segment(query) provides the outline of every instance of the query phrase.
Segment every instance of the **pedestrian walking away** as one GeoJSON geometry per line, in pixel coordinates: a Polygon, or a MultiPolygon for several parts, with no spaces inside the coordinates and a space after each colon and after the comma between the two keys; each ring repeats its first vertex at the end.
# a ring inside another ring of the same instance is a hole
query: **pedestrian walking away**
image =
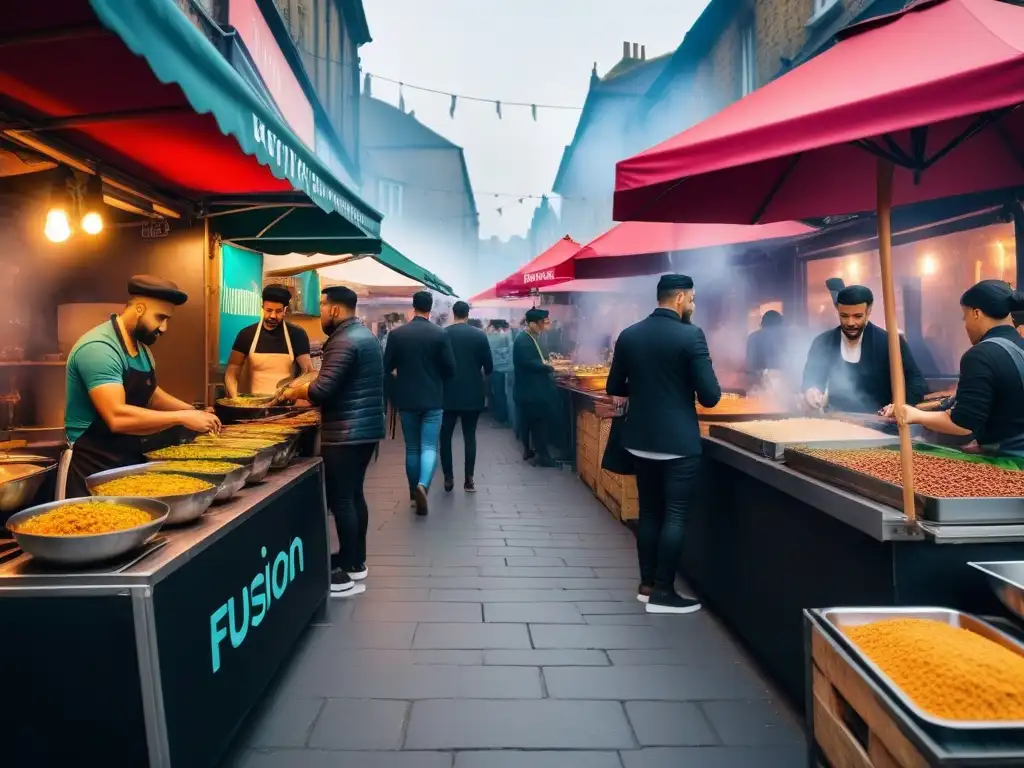
{"type": "Polygon", "coordinates": [[[428,511],[428,493],[437,462],[438,443],[443,413],[444,383],[455,375],[455,361],[449,337],[444,330],[429,320],[434,298],[428,291],[416,292],[413,298],[414,319],[406,325],[393,329],[389,335],[384,357],[385,375],[390,377],[392,400],[399,413],[405,444],[407,477],[411,499],[418,515],[426,515],[428,511]]]}
{"type": "Polygon", "coordinates": [[[323,347],[320,371],[314,381],[287,388],[283,396],[289,400],[300,399],[308,400],[321,408],[321,453],[324,464],[326,499],[334,520],[340,551],[331,555],[331,596],[346,597],[365,591],[365,585],[355,583],[367,577],[366,546],[369,512],[363,489],[366,472],[379,442],[385,435],[384,377],[381,347],[375,336],[355,316],[357,295],[344,285],[324,289],[321,294],[321,325],[328,338],[323,347]]]}
{"type": "Polygon", "coordinates": [[[550,325],[548,310],[534,308],[527,311],[525,319],[527,329],[516,337],[513,345],[514,397],[518,411],[519,433],[524,446],[524,460],[533,460],[537,466],[550,467],[556,466],[549,453],[548,422],[557,395],[553,377],[554,369],[548,362],[538,338],[550,325]]]}
{"type": "Polygon", "coordinates": [[[659,281],[657,291],[658,308],[647,318],[625,329],[617,339],[606,392],[626,407],[621,443],[634,457],[639,500],[637,543],[641,580],[637,599],[647,604],[646,612],[682,614],[697,611],[701,606],[697,600],[679,595],[674,588],[675,574],[682,554],[687,512],[693,495],[701,456],[701,441],[695,401],[710,409],[721,399],[721,388],[716,377],[703,330],[689,322],[694,308],[694,286],[691,278],[684,275],[665,275],[659,281]]]}
{"type": "Polygon", "coordinates": [[[459,300],[453,307],[454,324],[445,330],[454,355],[455,375],[444,383],[444,410],[441,430],[440,449],[445,491],[450,492],[455,487],[452,451],[452,439],[457,422],[461,424],[465,450],[464,467],[464,491],[475,492],[474,474],[477,448],[476,433],[479,416],[486,406],[486,377],[492,375],[493,365],[490,345],[486,333],[469,323],[470,306],[465,302],[459,300]]]}
{"type": "Polygon", "coordinates": [[[491,416],[497,425],[506,426],[511,424],[509,401],[506,387],[507,379],[510,378],[512,367],[512,337],[508,330],[507,321],[496,319],[489,322],[488,339],[493,365],[493,370],[490,377],[489,395],[491,416]]]}

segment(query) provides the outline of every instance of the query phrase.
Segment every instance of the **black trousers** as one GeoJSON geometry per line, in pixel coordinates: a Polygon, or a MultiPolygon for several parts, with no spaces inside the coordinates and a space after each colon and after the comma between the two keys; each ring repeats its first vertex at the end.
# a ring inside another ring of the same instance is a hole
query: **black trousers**
{"type": "Polygon", "coordinates": [[[461,422],[465,457],[464,456],[465,477],[471,479],[474,475],[477,447],[476,433],[480,413],[476,411],[447,411],[443,413],[440,437],[440,455],[443,474],[446,479],[454,479],[454,474],[452,448],[452,440],[457,422],[461,422]]]}
{"type": "Polygon", "coordinates": [[[532,446],[538,457],[542,461],[550,460],[549,437],[549,427],[550,409],[546,403],[518,404],[520,431],[520,436],[526,453],[530,452],[532,438],[532,446]]]}
{"type": "Polygon", "coordinates": [[[638,555],[642,584],[652,586],[657,591],[673,589],[675,577],[682,553],[687,513],[695,491],[697,474],[700,464],[700,456],[688,456],[675,459],[657,460],[634,457],[639,500],[639,516],[637,534],[638,555]]]}
{"type": "Polygon", "coordinates": [[[368,525],[368,509],[363,490],[367,469],[377,446],[377,442],[348,445],[322,445],[321,450],[324,466],[327,504],[334,518],[339,544],[339,553],[332,556],[332,567],[355,570],[366,563],[366,537],[368,525]]]}
{"type": "Polygon", "coordinates": [[[508,404],[508,400],[506,390],[506,374],[503,372],[493,371],[490,376],[489,387],[489,408],[492,418],[499,424],[504,425],[509,423],[508,404]]]}

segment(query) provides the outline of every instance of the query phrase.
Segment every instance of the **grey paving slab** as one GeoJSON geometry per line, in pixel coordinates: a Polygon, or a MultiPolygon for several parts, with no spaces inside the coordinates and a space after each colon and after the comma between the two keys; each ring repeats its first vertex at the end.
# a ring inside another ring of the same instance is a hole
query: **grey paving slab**
{"type": "Polygon", "coordinates": [[[401,622],[478,622],[483,620],[480,603],[440,602],[368,602],[357,604],[352,616],[352,621],[401,622]]]}
{"type": "Polygon", "coordinates": [[[233,768],[452,768],[454,757],[452,753],[415,751],[391,752],[385,751],[365,752],[307,750],[284,750],[269,752],[250,752],[242,756],[240,760],[233,768]]]}
{"type": "Polygon", "coordinates": [[[316,670],[310,669],[287,681],[288,688],[297,695],[346,698],[363,698],[409,700],[422,699],[537,699],[543,696],[540,669],[518,666],[458,666],[434,664],[404,665],[397,664],[372,666],[349,664],[341,660],[337,665],[316,670]]]}
{"type": "Polygon", "coordinates": [[[484,621],[489,622],[505,622],[567,624],[584,623],[584,618],[574,604],[565,602],[529,603],[498,602],[484,604],[484,621]]]}
{"type": "Polygon", "coordinates": [[[480,650],[400,650],[348,649],[343,654],[336,657],[335,662],[345,666],[402,665],[422,664],[429,665],[435,664],[459,666],[472,666],[484,663],[484,652],[480,650]]]}
{"type": "Polygon", "coordinates": [[[576,602],[577,607],[584,616],[595,615],[638,614],[645,614],[645,605],[634,599],[614,601],[592,601],[576,602]]]}
{"type": "Polygon", "coordinates": [[[532,648],[526,624],[506,623],[424,623],[417,627],[413,647],[417,649],[509,649],[532,648]]]}
{"type": "Polygon", "coordinates": [[[505,565],[512,567],[528,568],[547,567],[564,567],[566,564],[564,560],[556,557],[510,557],[505,559],[505,565]]]}
{"type": "Polygon", "coordinates": [[[413,703],[404,746],[408,749],[495,749],[499,748],[540,749],[621,749],[633,746],[633,734],[620,703],[594,701],[572,702],[541,700],[537,701],[422,701],[413,703]]]}
{"type": "Polygon", "coordinates": [[[720,743],[708,720],[697,704],[688,702],[628,701],[625,705],[626,711],[637,739],[641,746],[691,746],[712,745],[720,743]]]}
{"type": "Polygon", "coordinates": [[[514,589],[502,590],[484,589],[454,590],[434,589],[429,592],[429,599],[433,601],[448,600],[462,602],[484,602],[488,603],[507,602],[559,602],[604,601],[610,597],[610,592],[606,590],[525,589],[514,589]]]}
{"type": "Polygon", "coordinates": [[[803,731],[792,716],[779,705],[767,700],[748,701],[712,701],[702,702],[701,706],[724,744],[742,746],[799,745],[803,742],[803,731]]]}
{"type": "Polygon", "coordinates": [[[464,751],[456,754],[455,768],[622,768],[618,752],[569,751],[547,751],[490,750],[492,751],[464,751]]]}
{"type": "Polygon", "coordinates": [[[542,667],[547,666],[608,666],[610,662],[605,651],[589,650],[489,650],[483,652],[483,663],[489,665],[542,667]]]}
{"type": "Polygon", "coordinates": [[[539,624],[529,627],[535,648],[572,648],[609,650],[614,649],[654,649],[675,647],[671,636],[655,627],[567,625],[543,625],[539,624]]]}
{"type": "Polygon", "coordinates": [[[395,649],[399,650],[412,648],[412,642],[416,627],[416,623],[406,622],[345,622],[340,624],[334,624],[319,631],[313,641],[314,646],[328,645],[331,649],[337,651],[360,648],[379,649],[395,649]]]}
{"type": "Polygon", "coordinates": [[[681,768],[691,766],[702,768],[803,768],[807,763],[806,751],[802,748],[788,747],[750,748],[717,746],[719,747],[663,748],[645,749],[621,753],[624,768],[681,768]]]}
{"type": "Polygon", "coordinates": [[[282,696],[271,702],[267,702],[255,714],[244,737],[245,743],[253,747],[304,747],[326,700],[320,698],[282,696]]]}
{"type": "Polygon", "coordinates": [[[410,702],[357,699],[331,699],[326,703],[309,738],[309,747],[316,749],[341,750],[391,750],[400,748],[410,702]]]}
{"type": "MultiPolygon", "coordinates": [[[[538,567],[534,566],[526,567],[489,567],[480,569],[480,575],[484,577],[527,577],[568,578],[592,578],[596,576],[594,569],[587,567],[570,567],[562,565],[555,567],[538,567]]],[[[617,573],[609,578],[620,578],[617,573]]]]}
{"type": "Polygon", "coordinates": [[[426,588],[416,588],[400,589],[384,588],[377,585],[375,579],[370,587],[360,596],[358,601],[334,601],[335,603],[342,602],[349,602],[359,605],[370,602],[403,602],[428,601],[430,589],[426,588]]]}
{"type": "Polygon", "coordinates": [[[739,665],[723,666],[678,666],[612,667],[589,669],[558,667],[544,668],[544,675],[548,696],[557,699],[603,699],[619,701],[644,700],[687,701],[717,699],[752,699],[767,695],[767,690],[757,677],[739,665]]]}

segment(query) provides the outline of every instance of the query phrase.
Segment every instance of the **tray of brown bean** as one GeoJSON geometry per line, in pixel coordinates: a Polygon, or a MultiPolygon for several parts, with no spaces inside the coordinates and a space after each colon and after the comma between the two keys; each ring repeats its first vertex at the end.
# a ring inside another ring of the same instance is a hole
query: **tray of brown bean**
{"type": "Polygon", "coordinates": [[[976,616],[954,610],[932,607],[866,607],[862,608],[832,608],[818,612],[831,634],[875,680],[891,692],[914,718],[929,726],[960,731],[1024,730],[1024,645],[976,616]]]}
{"type": "Polygon", "coordinates": [[[899,438],[861,425],[823,418],[789,418],[785,419],[757,420],[710,425],[709,435],[775,461],[783,461],[786,447],[798,445],[822,448],[862,448],[898,445],[899,438]]]}
{"type": "MultiPolygon", "coordinates": [[[[942,524],[994,524],[1024,522],[1024,472],[977,461],[929,454],[922,446],[915,444],[913,457],[916,510],[919,518],[942,524]]],[[[841,449],[796,446],[786,448],[783,459],[789,467],[799,472],[898,509],[902,509],[902,468],[898,449],[894,447],[841,449]]]]}

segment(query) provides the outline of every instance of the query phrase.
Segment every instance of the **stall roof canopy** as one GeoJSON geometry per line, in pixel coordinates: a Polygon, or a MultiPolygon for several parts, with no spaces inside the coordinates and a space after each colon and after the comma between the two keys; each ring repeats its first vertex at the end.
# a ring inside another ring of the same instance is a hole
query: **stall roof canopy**
{"type": "Polygon", "coordinates": [[[682,224],[658,222],[625,222],[614,227],[587,244],[575,255],[574,259],[610,258],[708,248],[792,237],[815,232],[813,228],[798,222],[782,222],[765,225],[682,224]]]}
{"type": "Polygon", "coordinates": [[[345,282],[351,282],[372,288],[381,287],[394,287],[404,289],[410,287],[426,287],[445,295],[453,295],[452,289],[442,280],[431,272],[414,263],[385,241],[382,245],[380,253],[367,256],[359,255],[335,258],[325,254],[306,255],[299,253],[272,256],[265,259],[264,268],[269,275],[291,276],[315,269],[324,277],[345,282]]]}
{"type": "Polygon", "coordinates": [[[875,155],[894,163],[893,206],[1024,184],[1024,7],[999,0],[918,0],[902,12],[873,19],[844,30],[835,46],[673,138],[617,164],[614,212],[618,220],[756,223],[856,213],[875,209],[877,192],[875,155]]]}
{"type": "Polygon", "coordinates": [[[567,235],[519,270],[497,284],[495,288],[499,297],[512,297],[528,295],[532,290],[574,279],[574,268],[572,258],[580,248],[580,244],[567,235]]]}
{"type": "Polygon", "coordinates": [[[381,215],[343,185],[242,78],[171,0],[50,0],[44,3],[21,3],[4,16],[0,48],[0,111],[3,131],[17,140],[47,141],[49,136],[84,153],[95,164],[129,175],[168,195],[194,200],[223,202],[213,210],[224,214],[259,196],[277,196],[262,215],[222,215],[212,220],[241,245],[269,252],[374,252],[378,249],[381,215]],[[294,236],[300,232],[312,240],[304,242],[294,236]],[[302,201],[316,205],[295,207],[302,201]]]}

